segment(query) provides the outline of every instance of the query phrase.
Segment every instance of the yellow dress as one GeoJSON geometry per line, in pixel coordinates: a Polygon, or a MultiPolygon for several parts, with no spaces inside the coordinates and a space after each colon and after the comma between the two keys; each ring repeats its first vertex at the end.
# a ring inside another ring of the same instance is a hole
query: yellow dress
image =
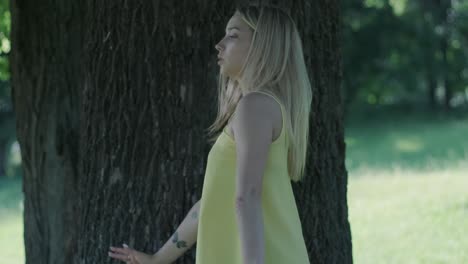
{"type": "MultiPolygon", "coordinates": [[[[196,264],[243,264],[237,222],[235,206],[236,166],[236,145],[232,137],[223,130],[208,154],[207,163],[201,199],[196,249],[196,264]]],[[[264,228],[265,264],[309,264],[309,261],[297,208],[295,201],[290,179],[287,172],[287,134],[283,123],[281,134],[271,145],[263,179],[262,196],[262,205],[264,228]]],[[[265,93],[271,96],[280,104],[283,120],[285,120],[285,114],[284,107],[275,96],[265,93]]]]}

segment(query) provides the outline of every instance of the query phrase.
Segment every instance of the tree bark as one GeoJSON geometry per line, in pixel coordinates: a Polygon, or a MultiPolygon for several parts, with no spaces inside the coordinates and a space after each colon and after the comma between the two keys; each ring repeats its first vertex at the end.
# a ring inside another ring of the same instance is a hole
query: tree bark
{"type": "Polygon", "coordinates": [[[75,233],[74,220],[78,212],[74,202],[76,195],[75,189],[77,177],[78,161],[78,107],[80,103],[80,57],[81,15],[78,3],[43,1],[39,4],[34,1],[11,1],[12,26],[11,31],[12,50],[10,54],[12,98],[16,119],[17,137],[21,148],[23,167],[24,215],[24,235],[26,263],[42,264],[49,263],[70,263],[76,247],[73,240],[75,233]]]}
{"type": "Polygon", "coordinates": [[[321,0],[317,1],[294,1],[292,9],[296,11],[295,17],[301,32],[304,44],[304,50],[313,86],[313,97],[310,130],[310,143],[308,155],[307,179],[302,183],[294,184],[293,188],[295,192],[311,263],[352,263],[352,248],[350,226],[348,218],[347,195],[347,172],[345,166],[345,153],[343,103],[340,91],[342,76],[341,31],[342,29],[340,4],[337,0],[330,1],[321,0]]]}
{"type": "MultiPolygon", "coordinates": [[[[153,254],[169,239],[194,203],[200,198],[207,155],[209,148],[204,131],[214,119],[216,111],[216,76],[217,70],[215,45],[223,33],[228,12],[233,8],[220,1],[198,3],[194,1],[105,1],[87,1],[88,8],[86,46],[85,85],[83,106],[82,147],[82,172],[80,178],[80,207],[83,211],[76,263],[110,263],[107,251],[110,245],[121,246],[124,242],[139,250],[153,254]]],[[[177,263],[194,263],[195,246],[177,263]]]]}

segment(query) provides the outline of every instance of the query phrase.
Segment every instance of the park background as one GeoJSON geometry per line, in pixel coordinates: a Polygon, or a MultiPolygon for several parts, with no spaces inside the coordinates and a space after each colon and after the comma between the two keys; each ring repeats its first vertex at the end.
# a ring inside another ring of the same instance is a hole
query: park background
{"type": "MultiPolygon", "coordinates": [[[[355,263],[468,263],[468,157],[468,1],[456,0],[354,0],[341,2],[343,68],[342,91],[345,116],[346,167],[348,171],[348,203],[355,263]]],[[[0,254],[5,263],[24,263],[22,169],[20,148],[16,138],[15,114],[11,99],[9,63],[11,18],[8,1],[0,0],[0,254]]]]}

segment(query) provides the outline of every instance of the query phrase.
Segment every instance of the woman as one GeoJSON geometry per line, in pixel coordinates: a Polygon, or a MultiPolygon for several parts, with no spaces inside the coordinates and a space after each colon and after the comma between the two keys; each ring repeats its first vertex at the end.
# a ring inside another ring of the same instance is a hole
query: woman
{"type": "Polygon", "coordinates": [[[269,264],[282,263],[305,264],[309,262],[298,213],[290,181],[298,181],[303,178],[307,151],[310,106],[312,95],[303,56],[300,37],[293,21],[287,13],[279,8],[251,5],[244,8],[238,8],[227,24],[225,37],[214,47],[218,50],[218,63],[220,67],[219,98],[218,116],[210,129],[214,143],[209,153],[201,200],[194,205],[171,239],[155,255],[147,255],[125,246],[121,248],[111,247],[110,256],[128,263],[172,263],[197,241],[196,264],[265,263],[269,264]]]}

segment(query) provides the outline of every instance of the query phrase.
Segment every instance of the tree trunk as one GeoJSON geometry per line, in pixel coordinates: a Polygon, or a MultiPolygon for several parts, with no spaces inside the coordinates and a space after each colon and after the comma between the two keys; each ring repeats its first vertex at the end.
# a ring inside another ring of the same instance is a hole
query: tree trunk
{"type": "MultiPolygon", "coordinates": [[[[118,1],[102,0],[77,4],[43,3],[37,7],[31,2],[12,2],[12,49],[11,60],[13,97],[17,119],[17,130],[24,161],[25,223],[26,263],[73,263],[100,263],[110,263],[107,253],[109,245],[119,245],[124,242],[140,250],[153,254],[169,239],[192,205],[199,199],[209,147],[204,132],[216,115],[216,53],[214,46],[224,34],[225,25],[232,14],[233,4],[218,0],[210,2],[178,1],[118,1]],[[78,219],[78,224],[74,225],[71,219],[78,219]],[[73,189],[77,181],[78,190],[73,189]]],[[[344,141],[342,103],[339,89],[342,76],[341,55],[339,44],[341,26],[339,2],[322,0],[314,3],[304,0],[297,0],[289,3],[301,32],[308,65],[313,77],[314,95],[311,131],[310,162],[307,169],[308,178],[305,182],[294,186],[304,232],[312,263],[352,263],[351,240],[346,201],[347,175],[344,165],[344,141]]],[[[195,248],[177,263],[194,263],[195,248]]]]}
{"type": "Polygon", "coordinates": [[[451,106],[450,102],[453,96],[452,86],[451,85],[449,77],[449,68],[450,66],[448,62],[448,38],[445,34],[441,40],[440,49],[440,51],[442,55],[442,71],[443,77],[442,77],[444,88],[444,95],[445,93],[444,102],[445,110],[450,110],[451,106]]]}
{"type": "Polygon", "coordinates": [[[7,149],[7,143],[8,143],[6,139],[0,138],[0,178],[6,176],[6,171],[5,169],[6,165],[7,149]]]}
{"type": "Polygon", "coordinates": [[[345,166],[345,154],[343,104],[340,92],[340,86],[342,79],[341,33],[342,27],[340,2],[335,0],[331,1],[321,0],[317,1],[296,1],[292,9],[297,12],[295,17],[301,32],[304,44],[304,51],[310,71],[313,89],[313,97],[310,130],[311,143],[309,147],[308,158],[307,176],[304,183],[294,184],[293,188],[295,192],[311,263],[352,263],[352,250],[350,226],[348,219],[347,194],[347,172],[345,166]]]}
{"type": "Polygon", "coordinates": [[[442,74],[441,78],[443,83],[445,96],[444,101],[445,110],[449,110],[451,107],[450,102],[453,96],[453,89],[450,82],[449,76],[450,68],[449,70],[450,64],[448,61],[449,44],[451,36],[451,26],[449,20],[449,14],[452,8],[451,1],[435,0],[434,3],[435,5],[434,12],[437,18],[438,26],[441,26],[443,28],[443,32],[439,38],[439,50],[442,56],[441,67],[440,67],[442,74]]]}
{"type": "Polygon", "coordinates": [[[73,240],[75,231],[74,220],[78,212],[74,205],[78,163],[78,108],[80,101],[80,43],[80,20],[79,3],[70,3],[51,1],[43,1],[39,4],[34,1],[11,1],[12,27],[11,32],[12,50],[10,55],[12,96],[16,120],[17,137],[21,148],[23,168],[24,216],[24,235],[26,263],[42,264],[49,263],[70,263],[76,248],[73,240]]]}
{"type": "Polygon", "coordinates": [[[429,69],[426,75],[427,79],[428,98],[429,104],[429,108],[433,111],[437,110],[438,104],[436,91],[437,87],[437,83],[436,78],[434,71],[433,71],[429,69]]]}
{"type": "MultiPolygon", "coordinates": [[[[122,1],[105,0],[87,2],[88,8],[86,46],[85,85],[83,106],[82,147],[82,172],[80,178],[80,208],[85,208],[80,224],[81,228],[76,263],[110,263],[107,251],[110,245],[120,246],[125,242],[132,247],[151,254],[157,251],[172,235],[193,205],[200,197],[209,146],[205,137],[205,130],[214,119],[216,111],[216,77],[217,69],[215,44],[223,34],[229,8],[220,1],[199,3],[192,1],[122,1]]],[[[194,263],[195,246],[177,263],[194,263]]]]}

